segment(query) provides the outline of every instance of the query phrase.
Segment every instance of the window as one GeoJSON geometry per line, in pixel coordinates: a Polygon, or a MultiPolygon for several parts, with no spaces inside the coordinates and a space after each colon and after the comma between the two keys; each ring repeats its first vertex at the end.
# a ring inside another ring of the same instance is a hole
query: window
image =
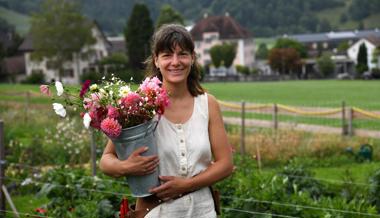
{"type": "Polygon", "coordinates": [[[63,75],[61,76],[66,77],[74,77],[74,73],[73,69],[64,69],[63,75]]]}

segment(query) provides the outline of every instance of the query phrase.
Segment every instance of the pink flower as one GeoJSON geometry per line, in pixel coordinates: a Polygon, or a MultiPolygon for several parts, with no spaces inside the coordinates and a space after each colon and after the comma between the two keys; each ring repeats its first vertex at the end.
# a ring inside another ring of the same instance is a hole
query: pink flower
{"type": "Polygon", "coordinates": [[[111,118],[115,118],[115,119],[119,117],[120,114],[119,113],[118,109],[112,106],[108,106],[108,111],[107,116],[111,118]]]}
{"type": "Polygon", "coordinates": [[[121,99],[121,104],[125,106],[127,108],[134,105],[138,105],[141,100],[142,100],[140,96],[140,95],[136,94],[138,93],[133,92],[129,92],[127,96],[121,99]]]}
{"type": "Polygon", "coordinates": [[[112,138],[114,138],[120,135],[122,127],[121,126],[118,122],[118,121],[112,118],[108,118],[108,117],[102,121],[101,124],[101,130],[108,136],[112,138]]]}
{"type": "Polygon", "coordinates": [[[90,80],[86,80],[82,86],[80,93],[80,98],[84,98],[83,97],[88,90],[91,83],[91,82],[90,80]]]}
{"type": "Polygon", "coordinates": [[[40,92],[48,96],[51,96],[51,93],[48,85],[41,85],[40,88],[40,92]]]}
{"type": "Polygon", "coordinates": [[[146,78],[140,86],[139,89],[144,93],[148,95],[149,93],[153,92],[157,92],[160,88],[161,81],[156,77],[148,78],[150,77],[146,78]]]}

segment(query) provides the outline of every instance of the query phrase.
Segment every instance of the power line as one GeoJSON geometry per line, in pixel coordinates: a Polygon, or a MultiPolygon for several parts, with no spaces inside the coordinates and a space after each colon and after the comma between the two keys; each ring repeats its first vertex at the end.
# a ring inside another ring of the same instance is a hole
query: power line
{"type": "Polygon", "coordinates": [[[245,213],[260,215],[269,215],[275,217],[279,217],[292,218],[296,218],[298,217],[284,215],[280,214],[267,213],[252,211],[242,210],[234,208],[221,208],[224,210],[231,211],[235,211],[245,213]]]}

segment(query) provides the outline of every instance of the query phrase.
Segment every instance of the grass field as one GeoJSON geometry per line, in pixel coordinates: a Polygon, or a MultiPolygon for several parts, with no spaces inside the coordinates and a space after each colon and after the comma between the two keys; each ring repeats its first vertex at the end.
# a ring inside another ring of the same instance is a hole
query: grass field
{"type": "Polygon", "coordinates": [[[380,110],[380,81],[348,81],[324,80],[322,81],[292,81],[270,82],[233,83],[208,83],[204,85],[209,92],[214,95],[217,99],[231,101],[243,101],[258,103],[277,103],[297,106],[326,107],[341,107],[342,101],[351,106],[362,107],[366,109],[380,110]]]}
{"type": "MultiPolygon", "coordinates": [[[[380,110],[380,81],[359,81],[315,80],[313,81],[290,81],[268,82],[244,82],[239,83],[235,82],[221,83],[207,83],[201,84],[206,88],[208,92],[214,95],[218,100],[233,101],[243,101],[255,103],[275,103],[296,106],[325,107],[340,107],[343,101],[349,106],[354,106],[372,110],[380,110]]],[[[13,101],[24,102],[26,97],[22,93],[28,91],[35,93],[31,99],[31,103],[48,103],[52,102],[48,98],[38,95],[39,89],[38,85],[0,84],[0,101],[13,101]],[[11,95],[15,93],[18,95],[11,95]]]]}

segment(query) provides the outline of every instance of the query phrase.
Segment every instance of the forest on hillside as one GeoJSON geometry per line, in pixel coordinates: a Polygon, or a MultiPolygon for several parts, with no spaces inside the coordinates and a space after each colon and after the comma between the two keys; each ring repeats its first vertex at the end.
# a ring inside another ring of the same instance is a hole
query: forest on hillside
{"type": "MultiPolygon", "coordinates": [[[[318,32],[329,31],[333,29],[337,29],[328,18],[318,16],[319,13],[327,9],[344,8],[340,12],[339,19],[341,23],[352,21],[358,22],[358,28],[364,28],[362,20],[374,14],[380,13],[380,1],[376,0],[352,0],[348,1],[342,0],[242,0],[235,1],[225,0],[130,0],[77,0],[82,9],[83,13],[92,19],[96,19],[104,31],[109,35],[118,34],[123,31],[132,8],[135,3],[145,3],[150,10],[150,15],[154,22],[157,18],[161,7],[165,4],[169,4],[176,10],[180,12],[189,25],[195,22],[202,17],[206,13],[210,15],[222,15],[227,12],[239,22],[243,26],[247,28],[256,36],[272,36],[283,34],[318,32]]],[[[16,11],[20,13],[29,15],[39,10],[39,5],[42,0],[15,1],[13,0],[0,0],[0,6],[16,11]]]]}

